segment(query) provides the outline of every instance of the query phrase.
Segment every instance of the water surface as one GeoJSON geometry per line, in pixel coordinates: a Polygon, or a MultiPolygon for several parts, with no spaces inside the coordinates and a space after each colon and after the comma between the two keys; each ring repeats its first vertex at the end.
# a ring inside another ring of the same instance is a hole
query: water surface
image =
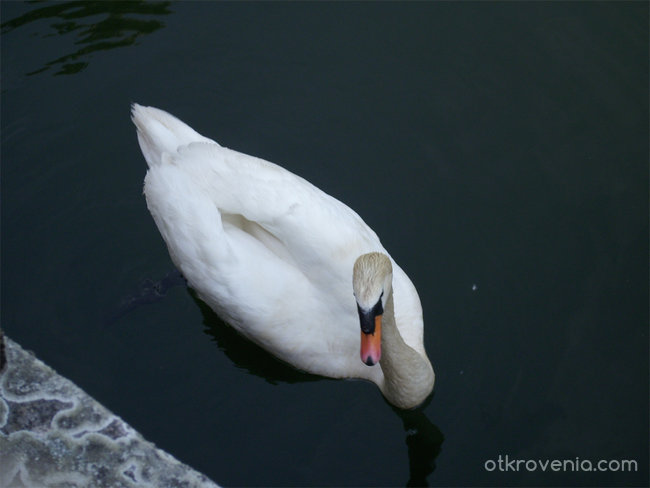
{"type": "Polygon", "coordinates": [[[90,393],[159,446],[225,486],[399,486],[407,484],[540,486],[648,485],[648,7],[646,3],[332,3],[2,2],[2,258],[2,325],[8,335],[90,393]],[[373,385],[358,381],[332,381],[296,372],[235,335],[184,286],[170,287],[160,300],[123,307],[174,269],[141,194],[145,167],[128,114],[131,101],[168,110],[226,146],[279,163],[351,206],[370,224],[418,288],[425,312],[425,343],[438,376],[434,395],[419,411],[401,414],[389,407],[373,385]],[[524,460],[637,460],[637,472],[485,470],[503,456],[524,460]]]}

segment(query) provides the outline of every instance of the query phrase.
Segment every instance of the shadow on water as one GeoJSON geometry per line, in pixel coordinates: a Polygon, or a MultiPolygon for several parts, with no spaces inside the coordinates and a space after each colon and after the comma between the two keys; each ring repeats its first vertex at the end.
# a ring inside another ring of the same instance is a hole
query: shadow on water
{"type": "Polygon", "coordinates": [[[396,414],[401,418],[406,436],[406,442],[408,450],[409,466],[409,479],[405,486],[411,487],[422,486],[429,486],[427,478],[436,468],[435,460],[441,451],[441,447],[444,440],[444,436],[437,426],[430,421],[423,410],[431,400],[430,398],[425,404],[415,410],[402,410],[392,407],[396,414]]]}
{"type": "Polygon", "coordinates": [[[278,359],[259,346],[244,337],[233,328],[225,323],[208,305],[199,298],[194,290],[188,287],[188,291],[201,311],[203,317],[204,331],[237,367],[245,370],[249,373],[260,377],[272,384],[322,380],[322,377],[303,372],[278,359]]]}
{"type": "Polygon", "coordinates": [[[72,53],[57,58],[47,63],[42,67],[26,74],[33,75],[52,69],[59,69],[53,75],[76,74],[88,66],[88,58],[94,52],[132,45],[142,35],[149,34],[165,26],[160,20],[139,18],[133,15],[157,16],[170,14],[169,6],[171,2],[125,1],[119,2],[97,1],[72,1],[47,4],[1,24],[1,30],[3,35],[25,25],[36,21],[47,20],[53,32],[42,33],[41,37],[45,38],[57,35],[61,36],[76,32],[74,44],[78,49],[72,53]]]}
{"type": "MultiPolygon", "coordinates": [[[[274,384],[281,382],[291,383],[321,380],[325,378],[300,371],[273,356],[263,349],[242,336],[218,317],[216,313],[196,295],[192,289],[188,287],[188,291],[202,312],[205,331],[233,362],[237,366],[274,384]]],[[[431,397],[420,407],[413,410],[403,410],[389,406],[402,421],[406,437],[405,441],[408,449],[409,467],[409,478],[405,486],[428,486],[427,478],[435,469],[435,460],[440,452],[444,437],[440,429],[429,420],[423,411],[432,399],[431,397]]]]}
{"type": "MultiPolygon", "coordinates": [[[[204,331],[236,366],[273,384],[327,380],[322,377],[303,372],[278,359],[240,334],[233,328],[228,325],[204,302],[199,298],[194,290],[189,287],[180,273],[175,269],[159,280],[143,280],[136,292],[124,298],[110,315],[107,323],[112,323],[140,306],[151,304],[163,300],[170,288],[178,286],[186,286],[187,291],[200,309],[205,327],[204,331]]],[[[402,421],[409,458],[409,478],[405,486],[428,486],[427,478],[435,469],[435,460],[440,452],[444,437],[441,431],[427,417],[424,410],[431,400],[432,396],[421,406],[413,410],[402,410],[388,405],[402,421]]]]}

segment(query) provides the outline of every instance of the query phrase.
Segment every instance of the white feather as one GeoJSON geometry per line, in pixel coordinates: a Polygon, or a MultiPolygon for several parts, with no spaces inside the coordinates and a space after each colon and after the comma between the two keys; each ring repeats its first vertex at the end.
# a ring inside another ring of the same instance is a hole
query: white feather
{"type": "MultiPolygon", "coordinates": [[[[137,129],[140,146],[149,167],[143,187],[148,207],[167,245],[172,260],[202,299],[238,331],[276,356],[304,371],[332,377],[357,377],[373,381],[382,387],[385,375],[381,368],[365,366],[359,358],[359,322],[352,284],[352,270],[356,259],[362,254],[377,251],[388,255],[376,235],[353,210],[303,179],[272,163],[222,147],[164,111],[135,104],[132,108],[132,117],[137,129]]],[[[396,325],[405,343],[424,357],[422,310],[416,290],[404,272],[391,259],[393,270],[393,288],[396,325]]]]}

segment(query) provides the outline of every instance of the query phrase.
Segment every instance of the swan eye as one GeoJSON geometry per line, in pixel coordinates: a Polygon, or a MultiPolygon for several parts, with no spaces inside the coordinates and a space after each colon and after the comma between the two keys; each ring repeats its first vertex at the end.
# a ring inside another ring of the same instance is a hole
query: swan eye
{"type": "Polygon", "coordinates": [[[375,316],[382,315],[384,310],[383,309],[383,305],[382,303],[383,291],[379,299],[373,308],[372,311],[373,316],[375,316]]]}

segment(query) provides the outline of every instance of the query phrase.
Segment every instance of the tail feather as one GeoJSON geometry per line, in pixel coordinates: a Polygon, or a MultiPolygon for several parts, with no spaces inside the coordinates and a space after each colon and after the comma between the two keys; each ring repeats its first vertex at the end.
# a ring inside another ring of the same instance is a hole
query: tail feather
{"type": "Polygon", "coordinates": [[[136,126],[139,144],[149,167],[155,166],[163,163],[163,154],[175,154],[179,147],[195,142],[207,142],[219,145],[214,141],[201,135],[183,122],[165,111],[152,107],[142,106],[134,103],[131,110],[132,120],[136,126]]]}

